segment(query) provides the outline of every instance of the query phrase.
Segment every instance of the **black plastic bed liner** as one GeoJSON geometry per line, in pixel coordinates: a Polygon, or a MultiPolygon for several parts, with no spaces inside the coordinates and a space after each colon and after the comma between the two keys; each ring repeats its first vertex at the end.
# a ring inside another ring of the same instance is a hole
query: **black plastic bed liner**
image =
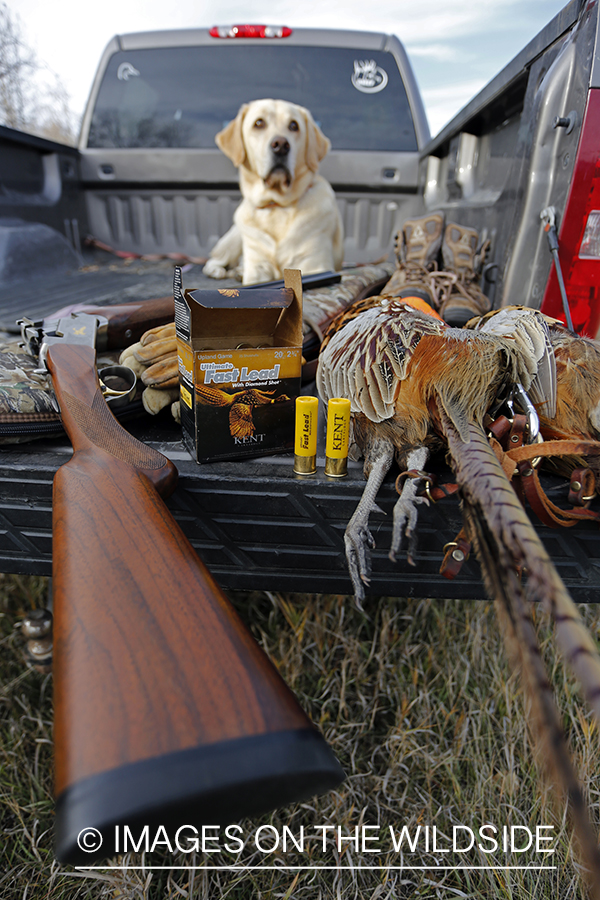
{"type": "MultiPolygon", "coordinates": [[[[197,465],[180,442],[178,426],[162,413],[155,421],[145,417],[127,426],[134,433],[174,461],[180,474],[178,486],[168,505],[187,537],[224,589],[273,590],[324,593],[352,593],[344,553],[343,531],[365,488],[361,464],[351,462],[347,478],[327,478],[321,457],[315,477],[295,476],[292,456],[266,457],[254,460],[197,465]]],[[[0,568],[3,572],[51,575],[52,552],[52,481],[55,470],[70,458],[71,448],[66,438],[11,446],[0,449],[0,568]]],[[[454,539],[461,526],[461,512],[456,496],[420,509],[419,546],[415,568],[408,565],[403,554],[395,564],[388,559],[393,505],[397,498],[392,476],[383,485],[377,501],[385,515],[372,513],[371,524],[377,546],[374,553],[370,595],[476,599],[486,597],[476,559],[469,559],[456,579],[449,580],[439,575],[444,544],[454,539]]],[[[556,530],[534,523],[571,594],[577,602],[600,602],[600,528],[590,522],[556,530]]],[[[566,480],[544,476],[545,487],[554,501],[566,505],[566,480]]],[[[143,523],[132,523],[132,528],[143,528],[143,523]]]]}
{"type": "MultiPolygon", "coordinates": [[[[172,294],[174,262],[170,260],[152,261],[133,259],[126,261],[102,252],[93,253],[87,252],[82,269],[42,276],[26,277],[21,281],[0,284],[0,331],[20,333],[16,320],[23,316],[36,320],[65,307],[77,304],[105,306],[168,296],[172,294]]],[[[201,266],[189,264],[186,268],[186,283],[198,287],[214,286],[214,281],[203,275],[201,266]]],[[[239,286],[239,282],[232,279],[224,279],[219,286],[239,286]]]]}

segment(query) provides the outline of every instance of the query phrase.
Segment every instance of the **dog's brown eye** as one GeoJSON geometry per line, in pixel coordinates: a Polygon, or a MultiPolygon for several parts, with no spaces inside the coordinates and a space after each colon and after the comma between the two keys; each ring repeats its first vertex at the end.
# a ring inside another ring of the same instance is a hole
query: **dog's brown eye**
{"type": "Polygon", "coordinates": [[[260,118],[259,118],[255,121],[254,126],[254,128],[261,129],[265,127],[265,123],[264,119],[260,118]]]}
{"type": "Polygon", "coordinates": [[[290,131],[294,131],[295,132],[299,130],[299,126],[296,120],[291,120],[291,121],[288,126],[290,131]]]}

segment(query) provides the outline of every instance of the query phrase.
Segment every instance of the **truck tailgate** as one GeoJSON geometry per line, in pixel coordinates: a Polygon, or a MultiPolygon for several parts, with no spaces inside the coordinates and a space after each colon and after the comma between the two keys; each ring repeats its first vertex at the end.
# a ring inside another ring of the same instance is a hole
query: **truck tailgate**
{"type": "MultiPolygon", "coordinates": [[[[334,480],[324,475],[321,450],[315,477],[294,476],[292,456],[268,457],[247,461],[197,465],[180,443],[178,429],[166,415],[150,421],[147,417],[129,424],[128,429],[173,460],[181,473],[178,487],[167,503],[187,537],[224,588],[347,594],[352,592],[344,555],[344,529],[361,496],[365,484],[360,463],[350,463],[348,477],[334,480]]],[[[7,572],[50,575],[52,555],[52,478],[57,468],[69,459],[71,448],[66,439],[4,447],[0,453],[0,569],[7,572]]],[[[376,595],[476,599],[486,597],[475,557],[469,558],[456,580],[448,580],[439,574],[444,545],[455,538],[462,524],[459,503],[455,496],[420,509],[419,548],[413,568],[400,553],[397,563],[388,560],[393,506],[397,497],[392,476],[383,485],[377,501],[384,514],[373,513],[370,521],[377,546],[373,554],[373,571],[369,593],[376,595]]],[[[579,524],[575,528],[554,530],[533,522],[564,581],[577,602],[600,602],[600,535],[597,524],[579,524]]],[[[545,486],[557,504],[566,501],[566,481],[545,475],[545,486]]],[[[443,480],[451,479],[450,472],[441,473],[443,480]]],[[[132,523],[133,528],[143,529],[143,523],[132,523]]]]}

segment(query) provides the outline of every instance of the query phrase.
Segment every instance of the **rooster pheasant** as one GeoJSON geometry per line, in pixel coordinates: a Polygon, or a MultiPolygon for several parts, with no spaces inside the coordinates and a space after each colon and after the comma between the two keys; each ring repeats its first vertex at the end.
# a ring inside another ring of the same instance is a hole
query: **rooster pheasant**
{"type": "MultiPolygon", "coordinates": [[[[340,395],[351,399],[354,442],[365,459],[364,468],[367,484],[363,497],[347,528],[345,538],[349,568],[357,598],[361,601],[369,574],[369,549],[373,542],[367,523],[380,486],[395,457],[401,469],[423,470],[432,451],[445,446],[449,427],[460,436],[460,445],[468,449],[471,424],[482,428],[484,417],[498,397],[508,394],[514,384],[520,384],[541,402],[548,393],[547,411],[552,414],[554,389],[552,350],[546,323],[542,318],[523,321],[518,339],[447,327],[443,322],[398,300],[384,297],[365,300],[359,310],[352,309],[335,320],[323,341],[317,375],[317,387],[324,400],[340,395]]],[[[411,562],[416,548],[417,504],[425,501],[416,495],[416,484],[408,480],[395,507],[391,554],[393,559],[405,536],[408,540],[408,557],[411,562]]]]}
{"type": "Polygon", "coordinates": [[[254,388],[250,388],[232,393],[204,386],[197,386],[196,391],[197,401],[203,404],[218,407],[229,408],[229,428],[231,436],[235,438],[246,438],[254,435],[253,408],[289,400],[288,396],[284,394],[274,397],[275,391],[264,391],[254,388]]]}
{"type": "MultiPolygon", "coordinates": [[[[550,419],[555,417],[555,361],[548,323],[540,315],[526,315],[514,320],[509,334],[453,328],[392,298],[371,298],[370,307],[338,317],[326,334],[317,371],[317,387],[323,400],[343,396],[351,400],[354,442],[363,455],[367,483],[361,500],[348,525],[345,536],[346,554],[357,601],[362,602],[369,580],[370,550],[374,545],[368,522],[380,486],[395,457],[402,469],[423,469],[433,448],[446,448],[459,487],[466,531],[480,562],[487,591],[493,596],[510,656],[521,664],[525,684],[534,706],[536,726],[548,766],[570,800],[574,823],[600,895],[600,860],[596,840],[570,758],[529,610],[531,601],[539,601],[554,618],[558,644],[582,686],[596,717],[600,722],[600,661],[593,641],[489,443],[483,424],[486,413],[518,384],[535,397],[550,419]],[[527,569],[526,583],[520,576],[527,569]]],[[[407,479],[394,509],[392,555],[407,535],[410,556],[414,549],[418,502],[413,481],[407,479]]]]}

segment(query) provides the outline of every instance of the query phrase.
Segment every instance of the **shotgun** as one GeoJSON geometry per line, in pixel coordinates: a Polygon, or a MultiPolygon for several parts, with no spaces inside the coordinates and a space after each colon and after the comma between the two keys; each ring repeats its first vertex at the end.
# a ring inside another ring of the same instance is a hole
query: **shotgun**
{"type": "MultiPolygon", "coordinates": [[[[163,828],[171,835],[181,826],[224,825],[327,791],[338,785],[345,775],[332,752],[196,554],[162,500],[174,489],[178,471],[166,457],[134,438],[121,427],[107,406],[96,374],[94,340],[96,318],[78,315],[60,321],[52,338],[41,337],[40,352],[50,371],[64,427],[73,446],[74,454],[56,473],[53,486],[53,544],[56,857],[63,862],[83,866],[115,854],[115,826],[163,828]]],[[[30,322],[23,330],[31,346],[33,330],[30,322]]]]}

